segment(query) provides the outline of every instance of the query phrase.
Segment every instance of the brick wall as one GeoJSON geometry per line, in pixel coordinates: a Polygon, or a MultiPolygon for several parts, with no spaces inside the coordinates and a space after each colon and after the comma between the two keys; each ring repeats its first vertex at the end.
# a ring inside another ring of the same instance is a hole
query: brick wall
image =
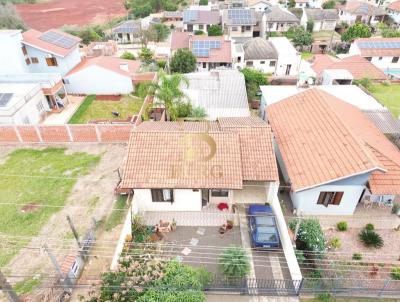
{"type": "Polygon", "coordinates": [[[127,142],[134,125],[130,124],[119,125],[117,124],[87,124],[83,125],[20,125],[16,126],[8,125],[0,125],[0,144],[19,143],[35,143],[80,142],[99,142],[112,143],[127,142]]]}

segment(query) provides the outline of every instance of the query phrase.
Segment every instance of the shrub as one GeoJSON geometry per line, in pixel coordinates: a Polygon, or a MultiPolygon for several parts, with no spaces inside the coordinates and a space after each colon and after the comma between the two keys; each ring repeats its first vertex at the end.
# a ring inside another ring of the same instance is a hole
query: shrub
{"type": "Polygon", "coordinates": [[[201,30],[195,30],[194,33],[196,35],[205,35],[205,32],[201,30]]]}
{"type": "Polygon", "coordinates": [[[322,278],[322,274],[320,270],[316,269],[311,271],[310,271],[308,275],[308,277],[314,279],[318,279],[322,278]]]}
{"type": "Polygon", "coordinates": [[[295,254],[298,262],[299,264],[303,264],[306,260],[305,256],[303,251],[299,250],[295,250],[295,254]]]}
{"type": "Polygon", "coordinates": [[[121,56],[122,59],[133,60],[135,60],[135,58],[134,54],[130,53],[132,52],[125,51],[121,56]]]}
{"type": "Polygon", "coordinates": [[[368,247],[372,247],[379,248],[383,246],[383,240],[381,236],[374,231],[372,230],[363,229],[359,234],[359,238],[362,243],[366,246],[368,247]]]}
{"type": "Polygon", "coordinates": [[[166,65],[166,61],[164,60],[159,60],[161,61],[157,61],[157,65],[160,69],[164,69],[166,65]]]}
{"type": "Polygon", "coordinates": [[[318,301],[325,302],[330,302],[331,300],[331,294],[329,292],[326,292],[322,293],[317,296],[318,300],[318,301]]]}
{"type": "Polygon", "coordinates": [[[368,223],[367,225],[366,223],[365,229],[369,231],[373,231],[374,229],[374,225],[372,223],[368,223]]]}
{"type": "Polygon", "coordinates": [[[362,260],[362,254],[360,253],[354,253],[352,257],[353,260],[362,260]]]}
{"type": "MultiPolygon", "coordinates": [[[[299,230],[297,236],[296,244],[298,249],[307,251],[318,252],[324,252],[326,245],[325,237],[319,222],[317,219],[303,219],[300,224],[299,230]]],[[[296,227],[297,221],[293,220],[289,222],[289,227],[294,231],[296,227]]]]}
{"type": "Polygon", "coordinates": [[[147,226],[146,226],[144,222],[143,217],[139,216],[140,215],[135,215],[132,220],[132,236],[134,241],[137,242],[144,242],[148,234],[147,226]]]}
{"type": "Polygon", "coordinates": [[[337,224],[337,230],[343,232],[343,231],[347,231],[348,227],[348,226],[347,222],[343,221],[339,222],[337,224]]]}
{"type": "Polygon", "coordinates": [[[222,252],[219,261],[220,268],[223,274],[227,278],[243,278],[249,273],[250,269],[250,262],[248,257],[244,249],[240,247],[230,247],[222,252]]]}
{"type": "Polygon", "coordinates": [[[372,85],[372,81],[368,78],[364,77],[366,78],[361,78],[363,79],[353,81],[355,85],[359,86],[363,86],[364,88],[369,89],[372,85]]]}
{"type": "Polygon", "coordinates": [[[335,237],[331,238],[330,242],[330,246],[334,249],[337,249],[341,247],[341,242],[339,238],[335,237]]]}
{"type": "Polygon", "coordinates": [[[391,277],[395,280],[400,280],[400,267],[396,267],[397,268],[393,268],[391,271],[391,277]]]}
{"type": "Polygon", "coordinates": [[[190,50],[186,49],[178,49],[172,57],[170,61],[170,64],[171,72],[176,73],[189,73],[195,71],[197,66],[196,63],[196,58],[190,50]]]}

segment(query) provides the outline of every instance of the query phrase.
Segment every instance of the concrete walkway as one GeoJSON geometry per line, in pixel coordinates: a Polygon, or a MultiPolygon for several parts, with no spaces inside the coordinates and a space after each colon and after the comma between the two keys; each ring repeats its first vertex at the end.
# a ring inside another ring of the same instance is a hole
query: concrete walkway
{"type": "Polygon", "coordinates": [[[65,109],[59,113],[51,113],[43,122],[44,125],[54,125],[67,124],[70,119],[73,115],[78,109],[84,100],[85,99],[84,97],[76,96],[70,96],[72,95],[68,96],[69,102],[69,103],[65,109]]]}

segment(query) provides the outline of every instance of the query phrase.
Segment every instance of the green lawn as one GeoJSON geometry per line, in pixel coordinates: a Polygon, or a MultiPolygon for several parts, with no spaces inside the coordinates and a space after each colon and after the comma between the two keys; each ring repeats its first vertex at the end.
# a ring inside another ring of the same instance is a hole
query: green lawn
{"type": "Polygon", "coordinates": [[[71,118],[69,122],[71,124],[84,124],[92,120],[101,119],[125,119],[129,116],[133,116],[133,115],[138,113],[143,103],[142,99],[135,97],[127,96],[123,96],[120,101],[110,101],[96,100],[96,96],[91,95],[86,97],[84,101],[75,113],[71,118]],[[116,111],[120,113],[120,117],[116,117],[112,115],[112,111],[116,111]]]}
{"type": "Polygon", "coordinates": [[[301,54],[301,58],[305,60],[308,60],[312,58],[313,56],[314,58],[314,54],[310,52],[306,51],[303,51],[301,54]]]}
{"type": "Polygon", "coordinates": [[[400,114],[400,84],[382,85],[384,84],[373,84],[369,89],[369,90],[375,98],[379,100],[382,104],[388,108],[396,118],[398,118],[400,114]]]}
{"type": "MultiPolygon", "coordinates": [[[[90,171],[100,160],[100,156],[91,155],[81,152],[67,155],[64,148],[50,148],[42,150],[24,149],[16,150],[9,155],[6,162],[0,166],[0,211],[1,215],[0,224],[0,235],[27,236],[37,236],[41,229],[47,222],[52,214],[59,211],[64,204],[79,176],[87,175],[90,171]],[[40,204],[54,206],[56,207],[41,207],[40,204]]],[[[7,248],[0,247],[0,267],[6,264],[29,241],[28,237],[23,243],[21,239],[16,243],[7,244],[7,248]]]]}

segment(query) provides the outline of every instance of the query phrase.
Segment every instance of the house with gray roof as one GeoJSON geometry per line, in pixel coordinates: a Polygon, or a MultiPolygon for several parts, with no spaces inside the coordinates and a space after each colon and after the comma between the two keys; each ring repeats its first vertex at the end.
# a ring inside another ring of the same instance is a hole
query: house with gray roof
{"type": "Polygon", "coordinates": [[[114,39],[119,43],[131,43],[137,39],[136,37],[142,28],[140,20],[128,20],[119,24],[112,29],[112,32],[114,36],[114,39]]]}
{"type": "Polygon", "coordinates": [[[185,75],[189,82],[189,86],[182,85],[182,90],[186,95],[194,107],[201,107],[205,109],[208,120],[216,120],[217,118],[228,117],[249,117],[250,113],[248,103],[244,75],[237,70],[212,70],[214,71],[191,73],[185,75]]]}
{"type": "Polygon", "coordinates": [[[237,8],[235,9],[227,9],[223,10],[222,17],[222,22],[224,33],[231,38],[244,37],[250,38],[252,37],[259,36],[261,28],[260,29],[261,14],[254,11],[254,10],[246,8],[237,8]]]}
{"type": "Polygon", "coordinates": [[[336,9],[322,9],[314,8],[316,9],[311,9],[305,8],[307,9],[303,9],[303,13],[300,22],[303,27],[306,28],[308,22],[314,22],[313,31],[316,32],[322,30],[334,31],[336,26],[339,19],[338,13],[336,9]]]}
{"type": "Polygon", "coordinates": [[[340,6],[339,11],[339,15],[340,21],[344,22],[350,25],[355,24],[353,23],[359,22],[364,23],[370,25],[375,25],[380,22],[382,22],[384,18],[387,13],[383,8],[375,6],[369,3],[364,2],[355,0],[348,0],[344,5],[340,6]]]}
{"type": "Polygon", "coordinates": [[[221,25],[221,18],[219,10],[207,10],[187,9],[183,11],[183,27],[184,31],[190,32],[194,32],[199,31],[207,32],[209,27],[212,25],[221,25]]]}
{"type": "Polygon", "coordinates": [[[234,53],[235,65],[236,68],[240,67],[241,68],[248,67],[256,69],[265,73],[275,73],[276,64],[278,59],[278,54],[276,50],[271,42],[265,39],[260,37],[256,37],[248,40],[244,43],[236,43],[234,48],[235,54],[234,53]]]}
{"type": "Polygon", "coordinates": [[[267,33],[272,32],[284,32],[288,31],[291,27],[300,25],[300,20],[292,13],[286,9],[278,6],[272,6],[269,10],[264,13],[262,19],[263,28],[266,30],[262,32],[261,36],[265,37],[267,33]]]}

